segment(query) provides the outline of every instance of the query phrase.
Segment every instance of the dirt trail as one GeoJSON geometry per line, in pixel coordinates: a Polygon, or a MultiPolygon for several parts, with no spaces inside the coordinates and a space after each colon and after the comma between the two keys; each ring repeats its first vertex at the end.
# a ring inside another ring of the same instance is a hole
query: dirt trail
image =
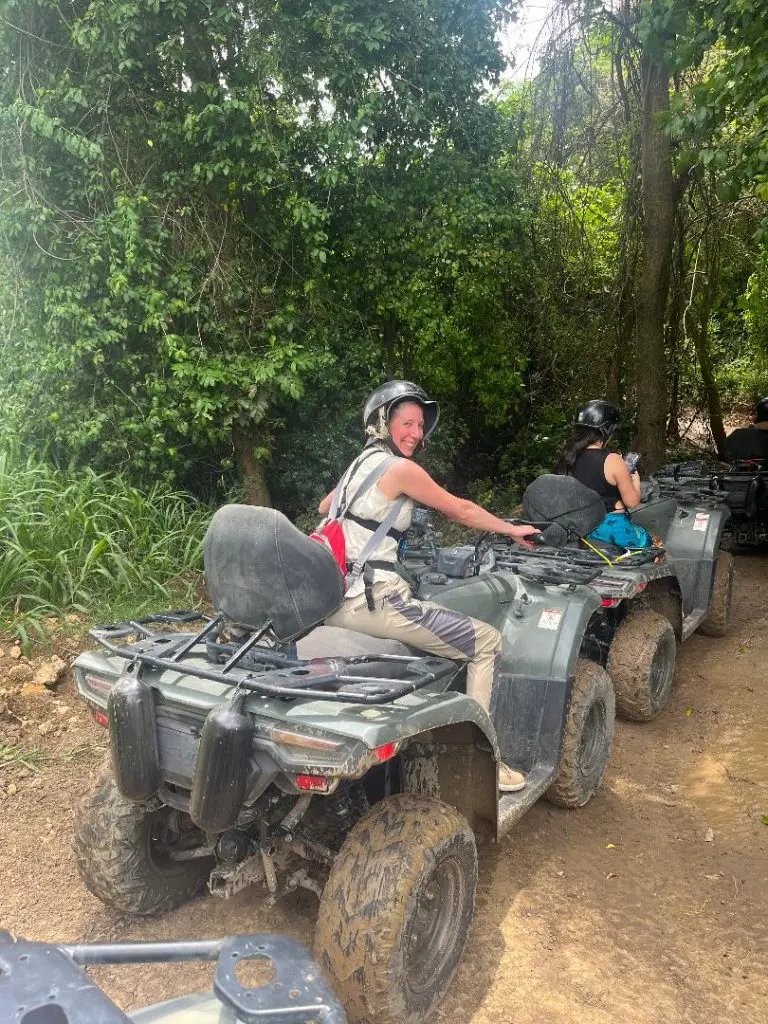
{"type": "MultiPolygon", "coordinates": [[[[466,954],[450,993],[434,1019],[451,1024],[712,1024],[768,1024],[768,942],[768,828],[760,820],[768,811],[768,606],[768,557],[739,557],[733,630],[725,640],[693,637],[682,647],[671,705],[659,721],[645,725],[618,724],[612,760],[601,793],[583,810],[572,813],[539,803],[499,846],[482,847],[478,912],[466,954]]],[[[308,894],[267,910],[255,892],[245,891],[228,903],[205,897],[158,920],[137,921],[112,914],[81,886],[71,851],[71,809],[87,785],[105,741],[105,731],[86,720],[71,722],[79,708],[68,681],[57,696],[62,711],[52,709],[53,698],[43,696],[24,709],[30,720],[20,735],[55,756],[79,748],[74,759],[46,762],[37,776],[0,772],[0,926],[32,938],[58,941],[206,937],[241,931],[278,930],[310,943],[317,908],[308,894]],[[40,737],[37,723],[55,717],[58,729],[40,737]]],[[[98,980],[123,1007],[130,1008],[207,986],[211,974],[207,965],[99,968],[98,980]]]]}

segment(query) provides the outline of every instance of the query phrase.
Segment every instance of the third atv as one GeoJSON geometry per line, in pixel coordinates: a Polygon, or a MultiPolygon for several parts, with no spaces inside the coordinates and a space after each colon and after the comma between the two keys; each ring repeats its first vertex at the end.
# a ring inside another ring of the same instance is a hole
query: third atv
{"type": "Polygon", "coordinates": [[[727,505],[730,515],[721,540],[721,547],[728,550],[738,546],[760,547],[768,543],[768,466],[764,459],[744,459],[734,462],[731,466],[695,461],[667,465],[655,476],[662,494],[685,499],[695,495],[706,495],[727,505]]]}

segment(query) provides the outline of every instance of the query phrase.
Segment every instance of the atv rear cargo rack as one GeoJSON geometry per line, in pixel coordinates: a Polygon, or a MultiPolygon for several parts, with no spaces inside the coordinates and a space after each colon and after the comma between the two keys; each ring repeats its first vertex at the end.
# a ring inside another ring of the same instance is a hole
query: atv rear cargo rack
{"type": "Polygon", "coordinates": [[[535,574],[552,577],[536,581],[557,583],[588,584],[607,571],[630,569],[654,563],[658,557],[665,553],[663,548],[646,548],[633,550],[617,559],[609,559],[607,555],[603,557],[589,549],[541,547],[526,551],[499,552],[495,547],[497,569],[513,571],[522,577],[532,579],[535,574]]]}
{"type": "Polygon", "coordinates": [[[127,659],[136,674],[144,667],[179,672],[272,698],[325,700],[350,703],[377,704],[387,703],[447,678],[456,671],[455,662],[429,655],[380,654],[308,659],[297,658],[293,642],[280,648],[268,645],[270,633],[269,623],[260,630],[246,632],[234,642],[221,642],[217,632],[226,625],[223,615],[212,617],[192,611],[174,611],[92,628],[89,635],[111,654],[127,659]],[[168,626],[186,625],[194,621],[205,622],[196,634],[167,630],[155,631],[148,627],[157,624],[168,626]],[[186,659],[194,653],[210,662],[204,666],[186,659]],[[139,638],[128,645],[116,642],[132,636],[139,638]]]}
{"type": "MultiPolygon", "coordinates": [[[[222,1011],[226,1008],[245,1024],[346,1024],[346,1015],[305,946],[280,935],[260,934],[208,940],[67,945],[14,940],[10,933],[0,933],[0,1021],[16,1024],[47,1021],[76,1024],[129,1024],[130,1020],[80,968],[89,965],[215,961],[213,989],[222,1011]],[[235,972],[239,962],[249,960],[267,961],[275,973],[274,980],[256,988],[242,985],[235,972]]],[[[194,1018],[195,1007],[187,1005],[186,1011],[194,1018]]],[[[136,1019],[145,1019],[140,1010],[136,1019]]]]}
{"type": "Polygon", "coordinates": [[[531,582],[563,586],[588,585],[600,574],[600,569],[590,564],[560,557],[560,552],[555,548],[543,549],[527,552],[514,552],[507,554],[496,554],[495,570],[510,571],[531,582]]]}

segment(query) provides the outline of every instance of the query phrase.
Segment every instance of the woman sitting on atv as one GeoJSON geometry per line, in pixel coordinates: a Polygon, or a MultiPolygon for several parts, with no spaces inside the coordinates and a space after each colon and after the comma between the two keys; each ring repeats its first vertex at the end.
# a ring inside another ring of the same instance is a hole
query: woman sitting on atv
{"type": "Polygon", "coordinates": [[[621,455],[607,450],[607,446],[619,422],[619,411],[609,402],[602,400],[591,400],[579,409],[572,431],[554,467],[554,474],[570,475],[595,491],[603,498],[607,512],[622,511],[640,504],[641,499],[639,474],[635,471],[631,473],[621,455]]]}
{"type": "MultiPolygon", "coordinates": [[[[502,642],[500,633],[492,626],[439,605],[415,599],[410,584],[397,572],[397,550],[400,537],[409,528],[415,502],[438,511],[465,527],[501,533],[519,541],[538,531],[530,526],[514,526],[469,501],[458,498],[439,486],[414,460],[439,420],[439,404],[429,399],[421,386],[397,380],[385,383],[370,396],[364,407],[363,425],[368,438],[364,450],[345,473],[339,485],[347,497],[347,510],[342,521],[348,564],[354,564],[377,529],[397,502],[401,502],[400,511],[372,557],[367,561],[365,574],[351,580],[342,606],[325,624],[351,629],[377,637],[395,639],[435,655],[468,662],[466,692],[491,713],[495,678],[502,642]],[[361,492],[366,480],[381,463],[389,464],[373,485],[361,492]]],[[[509,792],[524,788],[524,775],[502,764],[499,773],[499,790],[509,792]]],[[[332,504],[333,492],[320,502],[319,511],[327,516],[332,504]]]]}
{"type": "Polygon", "coordinates": [[[554,474],[569,475],[594,491],[602,498],[606,509],[606,519],[588,536],[593,539],[628,547],[647,547],[653,541],[644,529],[632,525],[624,513],[641,503],[640,477],[634,467],[630,468],[624,458],[617,453],[609,451],[607,447],[620,419],[619,411],[615,406],[605,400],[592,400],[580,407],[571,433],[554,467],[554,474]]]}

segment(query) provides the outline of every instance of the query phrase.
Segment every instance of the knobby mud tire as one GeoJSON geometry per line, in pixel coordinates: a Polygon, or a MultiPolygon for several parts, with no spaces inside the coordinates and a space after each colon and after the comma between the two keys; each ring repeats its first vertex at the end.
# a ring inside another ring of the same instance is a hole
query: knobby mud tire
{"type": "Polygon", "coordinates": [[[613,682],[616,698],[616,713],[619,717],[634,721],[650,721],[659,715],[668,703],[674,679],[676,656],[676,641],[673,627],[666,617],[651,609],[641,609],[632,612],[621,622],[612,640],[608,656],[607,669],[613,682]]]}
{"type": "Polygon", "coordinates": [[[595,662],[580,658],[577,664],[566,723],[561,758],[557,776],[544,795],[549,802],[565,808],[577,808],[586,804],[599,788],[610,756],[614,731],[615,699],[612,681],[605,669],[595,662]]]}
{"type": "Polygon", "coordinates": [[[731,553],[723,552],[719,555],[716,565],[711,602],[708,616],[699,627],[699,632],[706,636],[719,637],[725,636],[730,627],[734,573],[734,561],[731,553]]]}
{"type": "Polygon", "coordinates": [[[350,1024],[420,1024],[427,1019],[447,991],[461,957],[473,916],[477,875],[477,857],[474,836],[465,819],[455,809],[435,799],[409,794],[401,794],[382,800],[352,829],[333,866],[321,900],[315,950],[322,967],[347,1011],[350,1024]],[[424,913],[441,923],[433,931],[425,922],[424,913]],[[424,942],[425,927],[428,937],[436,933],[438,941],[424,942]]]}
{"type": "Polygon", "coordinates": [[[112,776],[106,773],[99,776],[94,787],[81,801],[75,813],[74,850],[79,873],[89,891],[107,905],[122,913],[143,916],[165,912],[189,900],[205,887],[213,862],[208,858],[178,862],[168,861],[161,863],[153,854],[153,832],[161,814],[174,812],[155,798],[139,803],[127,799],[119,792],[112,776]]]}

